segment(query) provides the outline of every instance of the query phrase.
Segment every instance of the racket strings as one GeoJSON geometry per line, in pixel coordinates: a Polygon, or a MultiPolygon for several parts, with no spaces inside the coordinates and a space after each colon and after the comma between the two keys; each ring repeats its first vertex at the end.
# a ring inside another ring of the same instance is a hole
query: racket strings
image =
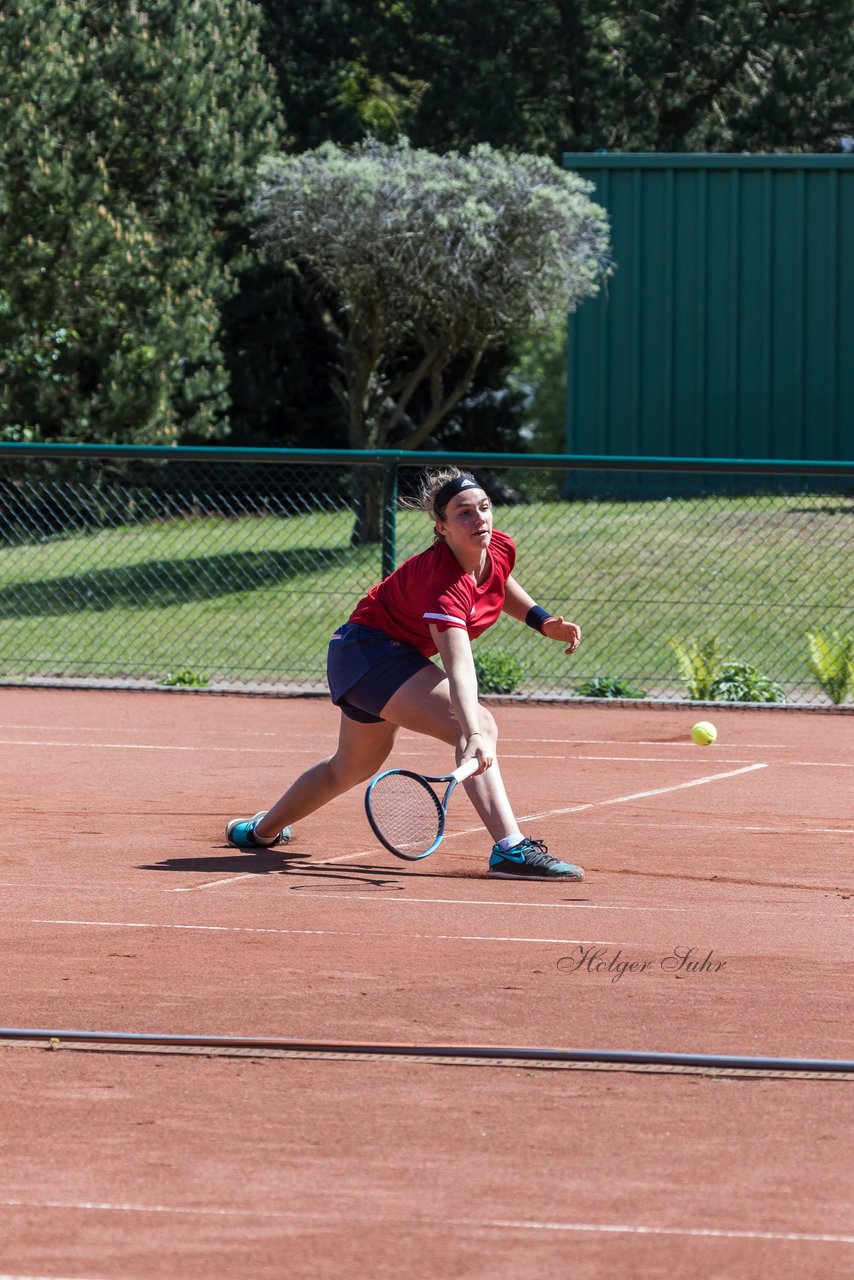
{"type": "Polygon", "coordinates": [[[370,804],[374,819],[388,842],[403,853],[411,856],[425,852],[431,848],[441,833],[443,816],[440,802],[430,787],[412,776],[392,773],[379,779],[371,791],[370,804]]]}

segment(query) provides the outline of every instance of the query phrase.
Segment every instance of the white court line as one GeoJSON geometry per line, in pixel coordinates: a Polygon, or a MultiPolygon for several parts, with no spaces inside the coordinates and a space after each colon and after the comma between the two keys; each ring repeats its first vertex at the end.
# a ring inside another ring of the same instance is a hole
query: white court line
{"type": "MultiPolygon", "coordinates": [[[[587,810],[596,807],[624,803],[702,785],[769,767],[764,763],[755,763],[736,770],[712,775],[671,786],[595,802],[589,802],[567,808],[554,809],[533,814],[523,815],[519,822],[531,821],[587,810]]],[[[330,865],[350,861],[377,853],[374,848],[316,862],[312,865],[330,865]]],[[[446,834],[445,840],[479,832],[482,828],[474,827],[446,834]]],[[[182,891],[191,891],[195,886],[188,886],[182,891]]]]}
{"type": "MultiPolygon", "coordinates": [[[[558,756],[536,753],[524,755],[502,751],[500,759],[531,759],[538,760],[549,759],[624,762],[639,764],[651,763],[682,764],[695,762],[673,757],[652,757],[645,755],[629,756],[562,753],[558,756]]],[[[796,767],[854,769],[854,763],[843,761],[818,761],[784,760],[774,762],[777,767],[796,767]]],[[[731,764],[748,763],[744,757],[726,756],[720,759],[720,763],[731,764]]],[[[661,744],[647,744],[660,746],[661,744]]]]}
{"type": "MultiPolygon", "coordinates": [[[[512,908],[517,915],[520,911],[545,909],[566,911],[593,910],[621,912],[680,913],[700,914],[705,911],[719,915],[719,908],[715,905],[694,904],[689,906],[675,906],[627,904],[623,905],[580,902],[574,900],[556,903],[527,903],[517,900],[509,901],[415,898],[374,894],[348,894],[341,897],[341,902],[363,901],[392,906],[400,904],[419,904],[454,906],[503,907],[512,908]]],[[[727,913],[737,911],[746,912],[753,916],[769,916],[776,917],[784,915],[807,916],[813,920],[811,908],[808,904],[798,907],[782,907],[778,909],[757,909],[749,904],[727,906],[727,913]]],[[[300,899],[313,898],[328,901],[330,895],[319,893],[300,893],[300,899]]],[[[843,913],[833,919],[843,920],[854,918],[850,913],[843,913]]]]}
{"type": "MultiPolygon", "coordinates": [[[[317,746],[295,749],[291,747],[281,750],[277,747],[220,746],[205,744],[190,745],[125,743],[104,741],[92,742],[10,738],[0,740],[0,746],[33,747],[68,749],[170,752],[182,752],[265,755],[288,754],[316,755],[317,746]]],[[[626,756],[618,755],[591,755],[563,752],[551,755],[540,752],[531,754],[502,751],[501,759],[508,759],[613,761],[639,764],[652,763],[681,764],[689,762],[669,757],[626,756]]],[[[796,767],[834,768],[853,769],[853,763],[835,761],[781,761],[780,764],[796,767]]],[[[743,763],[743,757],[724,757],[720,763],[743,763]]],[[[399,755],[416,757],[424,754],[416,751],[401,751],[399,755]]]]}
{"type": "MultiPolygon", "coordinates": [[[[671,786],[595,802],[588,802],[565,808],[547,810],[532,814],[524,815],[519,819],[520,823],[589,810],[596,807],[625,803],[702,785],[748,773],[769,767],[766,763],[755,763],[736,770],[712,775],[671,786]]],[[[375,848],[325,860],[315,865],[330,865],[350,861],[376,853],[375,848]]],[[[481,831],[482,827],[472,827],[460,831],[450,832],[444,837],[446,840],[476,833],[481,831]]]]}
{"type": "MultiPolygon", "coordinates": [[[[271,754],[269,748],[258,748],[243,746],[227,746],[164,744],[119,743],[106,741],[90,742],[37,739],[0,739],[0,746],[25,746],[82,749],[126,750],[174,752],[211,752],[241,754],[271,754]]],[[[644,763],[648,757],[598,756],[568,755],[564,753],[549,755],[538,753],[533,755],[502,752],[502,759],[553,759],[557,760],[578,759],[628,761],[635,763],[644,763]]],[[[290,754],[316,754],[316,746],[299,749],[287,748],[290,754]]],[[[424,753],[416,751],[403,751],[396,754],[416,757],[424,753]]],[[[682,760],[663,758],[654,762],[681,764],[682,760]]]]}
{"type": "Polygon", "coordinates": [[[172,892],[176,893],[181,892],[199,891],[237,882],[247,879],[252,879],[263,872],[249,872],[243,874],[213,881],[204,883],[200,885],[184,886],[164,890],[167,892],[172,892]]]}
{"type": "MultiPolygon", "coordinates": [[[[242,754],[270,754],[270,749],[241,746],[227,746],[164,744],[121,743],[104,741],[94,742],[66,741],[38,739],[0,739],[0,746],[26,746],[83,749],[195,752],[212,752],[242,754]]],[[[515,754],[502,751],[502,759],[553,759],[557,760],[576,759],[627,761],[635,763],[644,763],[649,757],[599,756],[569,755],[562,753],[552,755],[536,754],[515,754]]],[[[316,754],[315,746],[298,750],[288,749],[291,754],[316,754]]],[[[680,764],[685,761],[661,757],[650,762],[656,762],[680,764]]],[[[423,752],[405,751],[396,754],[410,756],[423,756],[423,752]]],[[[742,763],[732,759],[729,763],[742,763]]]]}
{"type": "MultiPolygon", "coordinates": [[[[41,1276],[26,1274],[22,1274],[0,1273],[0,1280],[97,1280],[93,1277],[85,1277],[77,1276],[73,1277],[51,1276],[41,1276]]],[[[1,1207],[4,1202],[0,1202],[1,1207]]]]}
{"type": "MultiPolygon", "coordinates": [[[[115,1202],[43,1200],[1,1199],[0,1208],[53,1209],[105,1212],[167,1214],[199,1216],[263,1218],[305,1219],[315,1221],[323,1221],[329,1216],[304,1210],[292,1211],[282,1210],[246,1209],[212,1206],[182,1206],[155,1204],[142,1204],[115,1202]]],[[[7,1280],[1,1273],[0,1280],[7,1280]]]]}
{"type": "Polygon", "coordinates": [[[806,761],[786,761],[781,763],[793,767],[826,768],[854,768],[854,764],[846,762],[828,762],[806,761]]]}
{"type": "Polygon", "coordinates": [[[98,749],[128,751],[132,750],[145,751],[161,751],[219,753],[255,754],[271,755],[271,749],[246,747],[199,745],[145,744],[135,743],[91,742],[15,739],[0,739],[0,746],[26,746],[81,749],[91,750],[98,749]]]}
{"type": "MultiPolygon", "coordinates": [[[[720,823],[723,833],[730,835],[743,831],[771,833],[781,835],[794,835],[806,837],[827,834],[854,836],[854,825],[841,828],[831,828],[796,826],[779,824],[771,826],[744,825],[739,819],[725,815],[716,815],[705,813],[704,823],[707,830],[720,823]]],[[[623,824],[630,824],[635,827],[661,831],[696,830],[696,823],[651,822],[635,816],[623,819],[623,824]]],[[[608,822],[611,826],[617,820],[609,817],[608,822]]]]}
{"type": "MultiPolygon", "coordinates": [[[[482,1229],[537,1231],[556,1231],[745,1240],[764,1240],[781,1242],[854,1244],[854,1235],[824,1232],[775,1231],[717,1227],[661,1226],[646,1224],[498,1219],[445,1219],[448,1226],[482,1229]]],[[[338,1211],[324,1214],[302,1210],[243,1209],[225,1206],[190,1206],[80,1201],[0,1199],[0,1208],[77,1210],[87,1212],[182,1215],[223,1218],[227,1217],[319,1221],[341,1220],[338,1211]]],[[[405,1225],[435,1230],[435,1223],[427,1217],[420,1219],[406,1219],[405,1225]]]]}
{"type": "Polygon", "coordinates": [[[754,832],[774,834],[792,834],[802,836],[822,834],[830,834],[854,836],[854,827],[844,828],[807,828],[785,827],[742,826],[741,830],[754,832]]]}
{"type": "MultiPolygon", "coordinates": [[[[620,762],[625,762],[634,764],[659,763],[682,765],[683,764],[695,764],[697,760],[688,760],[684,758],[644,756],[575,754],[561,753],[558,757],[539,752],[525,755],[501,751],[501,760],[514,759],[547,760],[551,759],[620,762]]],[[[729,764],[750,764],[750,758],[726,756],[720,759],[718,763],[729,764]]],[[[850,767],[846,763],[843,767],[850,767]]]]}
{"type": "MultiPolygon", "coordinates": [[[[26,731],[37,731],[56,732],[59,725],[55,722],[51,724],[0,723],[0,730],[21,732],[26,731]]],[[[74,725],[65,723],[62,731],[78,733],[103,733],[105,725],[90,725],[80,724],[74,725]]],[[[280,737],[280,731],[265,731],[254,728],[233,730],[248,737],[280,737]]],[[[163,730],[163,726],[157,725],[149,727],[142,725],[134,725],[134,734],[160,734],[163,730]]],[[[326,735],[334,738],[334,733],[326,735]]]]}
{"type": "Polygon", "coordinates": [[[519,821],[527,821],[581,811],[593,808],[625,803],[653,797],[708,784],[760,770],[768,767],[767,763],[755,763],[739,769],[710,775],[673,785],[595,802],[591,802],[566,808],[547,810],[536,814],[526,815],[519,821]]]}
{"type": "MultiPolygon", "coordinates": [[[[26,730],[55,732],[57,728],[56,722],[49,724],[7,723],[0,723],[0,730],[21,732],[26,730]]],[[[104,725],[66,724],[64,726],[65,731],[79,733],[99,733],[104,731],[104,725]]],[[[280,731],[263,731],[254,727],[250,729],[238,729],[234,731],[253,737],[280,737],[280,731]]],[[[134,725],[134,733],[162,733],[162,726],[157,725],[150,727],[134,725]]],[[[334,737],[334,733],[330,733],[329,737],[334,737]]]]}
{"type": "MultiPolygon", "coordinates": [[[[599,903],[581,902],[574,899],[559,903],[525,902],[518,900],[409,898],[395,895],[345,893],[338,900],[342,902],[363,901],[386,905],[407,904],[420,904],[453,906],[460,905],[484,907],[512,907],[515,912],[533,910],[560,910],[569,911],[592,910],[616,912],[668,913],[683,913],[696,914],[705,911],[717,913],[719,908],[712,904],[696,903],[688,906],[599,903]]],[[[757,908],[749,904],[730,904],[726,911],[747,913],[753,916],[802,916],[812,911],[808,903],[801,906],[781,906],[770,908],[757,908]]],[[[300,892],[299,899],[329,901],[329,893],[300,892]]],[[[854,919],[854,913],[844,912],[832,918],[841,921],[854,919]]],[[[30,887],[10,882],[6,887],[21,889],[30,887]]],[[[168,927],[164,926],[138,924],[125,927],[168,927]]],[[[39,918],[30,923],[52,923],[39,918]]],[[[217,930],[218,926],[195,926],[217,930]]],[[[61,923],[106,923],[110,922],[68,922],[61,923]]],[[[78,884],[59,887],[79,888],[78,884]]],[[[0,923],[17,923],[8,919],[0,923]]],[[[260,932],[277,932],[273,930],[256,930],[260,932]]],[[[217,881],[212,887],[225,882],[217,881]]],[[[292,930],[291,932],[316,932],[292,930]]],[[[170,926],[188,928],[192,926],[170,926]]]]}
{"type": "MultiPolygon", "coordinates": [[[[813,828],[740,826],[737,830],[779,835],[797,835],[803,837],[825,834],[854,836],[854,828],[813,828]]],[[[377,855],[377,848],[373,848],[332,858],[312,859],[312,867],[337,864],[364,857],[377,855]]],[[[622,802],[618,799],[614,800],[581,804],[576,807],[523,816],[522,821],[531,821],[550,816],[554,813],[562,815],[592,808],[599,804],[610,804],[622,802]]],[[[653,823],[632,819],[633,825],[658,830],[696,830],[696,824],[653,823]]],[[[187,886],[176,889],[168,889],[167,892],[187,892],[231,882],[223,880],[200,886],[187,886]]],[[[445,839],[480,832],[480,827],[446,834],[445,839]]],[[[259,873],[251,873],[233,879],[250,879],[259,873]]],[[[728,819],[725,823],[725,831],[730,834],[731,824],[728,819]]],[[[715,821],[706,816],[707,825],[715,821]]],[[[684,786],[698,784],[678,784],[684,786]]]]}
{"type": "Polygon", "coordinates": [[[670,786],[618,797],[608,800],[595,802],[599,805],[619,804],[665,794],[683,789],[687,789],[746,774],[767,768],[767,763],[757,762],[735,770],[709,775],[696,779],[670,786]]]}
{"type": "MultiPolygon", "coordinates": [[[[700,750],[706,750],[710,748],[700,748],[688,739],[687,733],[684,740],[665,739],[647,740],[619,739],[587,739],[571,737],[565,738],[525,738],[514,735],[512,741],[520,744],[526,742],[540,743],[551,745],[623,747],[657,747],[690,752],[695,754],[700,750]]],[[[785,751],[791,749],[791,743],[760,743],[740,741],[731,745],[736,749],[762,752],[785,751]]],[[[714,748],[716,752],[726,748],[719,739],[714,748]]]]}
{"type": "MultiPolygon", "coordinates": [[[[530,738],[514,735],[512,739],[513,744],[533,743],[559,746],[563,745],[577,747],[583,746],[624,747],[655,747],[687,751],[696,754],[698,747],[693,742],[670,739],[642,740],[622,739],[588,739],[573,737],[530,738]]],[[[756,751],[782,751],[790,749],[790,743],[764,743],[738,742],[738,749],[756,751]]],[[[0,723],[0,730],[22,731],[27,730],[56,732],[57,724],[38,724],[0,723]]],[[[406,750],[406,744],[421,741],[417,735],[404,731],[406,737],[398,744],[397,751],[403,754],[423,754],[423,750],[406,750]]],[[[103,726],[65,725],[66,731],[94,733],[103,731],[103,726]]],[[[250,737],[281,737],[278,731],[238,730],[250,737]]],[[[135,732],[158,733],[162,730],[158,725],[149,729],[141,726],[135,728],[135,732]]],[[[324,735],[335,741],[335,732],[330,728],[324,735]]],[[[714,750],[721,751],[722,745],[719,741],[714,750]]]]}
{"type": "Polygon", "coordinates": [[[800,768],[804,767],[826,769],[854,769],[854,763],[843,761],[818,761],[796,760],[779,760],[774,762],[776,767],[787,767],[800,768]]]}
{"type": "MultiPolygon", "coordinates": [[[[28,923],[37,925],[188,931],[313,936],[351,937],[356,938],[381,936],[389,940],[389,935],[379,930],[366,932],[316,929],[284,929],[265,927],[171,924],[140,922],[33,918],[28,923]]],[[[578,944],[636,946],[641,944],[633,941],[584,938],[470,935],[429,934],[425,935],[407,933],[402,936],[403,940],[424,940],[531,943],[556,944],[578,944]]],[[[7,919],[4,923],[22,923],[7,919]]]]}
{"type": "Polygon", "coordinates": [[[715,1228],[661,1227],[649,1225],[564,1222],[544,1222],[517,1220],[494,1220],[473,1224],[503,1229],[549,1231],[565,1231],[631,1234],[635,1235],[678,1236],[724,1239],[765,1240],[787,1242],[810,1242],[854,1244],[854,1235],[810,1232],[788,1232],[715,1228]]]}

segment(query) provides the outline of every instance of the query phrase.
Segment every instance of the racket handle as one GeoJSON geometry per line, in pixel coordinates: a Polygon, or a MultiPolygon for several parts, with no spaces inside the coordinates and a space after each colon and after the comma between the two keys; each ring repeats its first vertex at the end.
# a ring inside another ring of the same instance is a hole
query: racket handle
{"type": "Polygon", "coordinates": [[[449,776],[457,782],[461,782],[474,774],[479,767],[479,762],[476,758],[472,758],[462,764],[449,776]]]}

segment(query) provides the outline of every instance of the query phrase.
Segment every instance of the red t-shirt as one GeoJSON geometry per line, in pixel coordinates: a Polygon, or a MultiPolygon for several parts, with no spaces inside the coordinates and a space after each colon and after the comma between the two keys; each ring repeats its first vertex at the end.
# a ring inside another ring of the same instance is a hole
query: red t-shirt
{"type": "Polygon", "coordinates": [[[442,541],[409,558],[360,600],[349,621],[384,631],[394,639],[410,644],[428,658],[438,653],[429,630],[431,623],[441,632],[453,627],[465,629],[472,640],[480,635],[497,621],[504,605],[506,582],[514,567],[516,552],[514,541],[507,535],[494,529],[487,552],[489,568],[483,583],[478,585],[464,572],[455,556],[442,541]]]}

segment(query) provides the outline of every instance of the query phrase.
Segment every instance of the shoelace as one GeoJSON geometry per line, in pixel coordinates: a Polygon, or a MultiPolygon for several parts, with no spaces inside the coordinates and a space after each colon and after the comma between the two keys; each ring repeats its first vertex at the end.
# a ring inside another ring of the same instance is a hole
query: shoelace
{"type": "Polygon", "coordinates": [[[545,866],[554,864],[556,860],[548,854],[547,846],[543,840],[537,840],[526,838],[523,844],[523,848],[526,862],[535,866],[545,866]]]}

